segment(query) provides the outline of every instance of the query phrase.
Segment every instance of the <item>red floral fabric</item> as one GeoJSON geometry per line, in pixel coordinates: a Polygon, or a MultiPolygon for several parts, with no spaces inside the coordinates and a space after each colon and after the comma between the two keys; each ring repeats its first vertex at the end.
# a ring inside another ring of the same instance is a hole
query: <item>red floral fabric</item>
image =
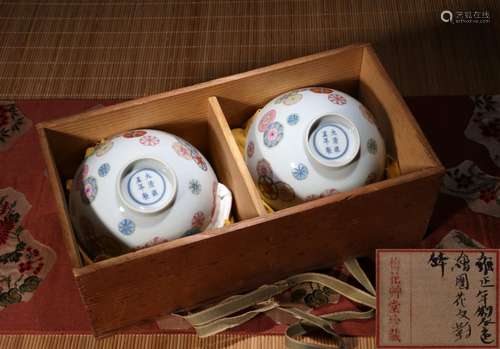
{"type": "MultiPolygon", "coordinates": [[[[61,238],[61,231],[38,140],[35,130],[31,127],[26,129],[5,149],[0,149],[0,189],[10,187],[25,195],[32,207],[23,220],[24,227],[30,231],[36,240],[51,247],[58,256],[52,270],[41,284],[30,301],[16,304],[0,311],[0,333],[91,333],[90,325],[72,276],[70,263],[61,238]]],[[[500,177],[500,168],[495,164],[494,152],[488,152],[485,145],[467,137],[464,133],[475,110],[475,101],[467,96],[457,97],[414,97],[406,99],[416,118],[444,166],[449,169],[456,167],[468,159],[489,176],[500,177]]],[[[456,229],[465,233],[476,241],[488,247],[500,247],[500,225],[499,218],[483,213],[472,211],[465,199],[442,192],[439,197],[423,246],[433,246],[452,230],[456,229]]],[[[21,101],[16,103],[19,112],[33,123],[82,112],[98,104],[109,105],[115,101],[50,100],[46,101],[21,101]]],[[[302,300],[314,308],[317,313],[351,309],[356,306],[342,297],[337,304],[325,303],[329,296],[312,286],[299,292],[302,300]]],[[[277,325],[270,317],[263,315],[231,331],[238,333],[260,333],[273,334],[283,333],[286,325],[277,325]]],[[[339,332],[355,335],[374,335],[374,320],[346,322],[339,326],[339,332]]],[[[123,330],[127,332],[154,333],[160,331],[154,321],[123,330]]],[[[496,200],[491,188],[485,187],[478,191],[477,198],[486,202],[496,200]]],[[[5,239],[6,230],[11,229],[12,222],[7,221],[0,224],[0,245],[5,239]]],[[[466,187],[470,179],[458,176],[457,186],[466,187]]],[[[23,262],[21,269],[38,268],[34,263],[23,262]]],[[[492,128],[486,131],[486,137],[496,133],[495,122],[491,122],[492,128]]],[[[0,113],[0,124],[4,127],[6,116],[0,113]]],[[[187,329],[178,329],[173,332],[192,332],[187,329]]],[[[36,252],[32,249],[31,254],[35,257],[36,252]]]]}

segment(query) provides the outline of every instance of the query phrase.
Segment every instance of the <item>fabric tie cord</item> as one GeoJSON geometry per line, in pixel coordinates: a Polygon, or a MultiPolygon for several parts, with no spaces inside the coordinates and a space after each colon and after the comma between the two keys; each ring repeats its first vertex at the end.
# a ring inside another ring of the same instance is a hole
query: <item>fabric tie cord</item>
{"type": "Polygon", "coordinates": [[[360,289],[329,275],[314,273],[304,273],[295,275],[270,285],[264,285],[253,291],[246,294],[232,296],[213,306],[195,313],[180,316],[190,323],[200,337],[207,337],[244,323],[261,313],[274,309],[286,312],[297,318],[299,322],[288,327],[285,334],[285,346],[290,349],[322,349],[331,347],[318,344],[310,344],[302,342],[293,337],[302,336],[319,329],[333,337],[338,344],[338,348],[344,348],[343,338],[336,333],[332,326],[336,323],[347,320],[360,319],[368,319],[374,316],[376,306],[375,289],[356,259],[350,259],[344,263],[346,268],[357,281],[362,285],[365,290],[360,289]],[[320,315],[315,315],[292,306],[280,304],[275,297],[294,286],[309,282],[314,282],[322,285],[357,303],[371,308],[367,311],[342,311],[320,315]],[[240,313],[248,308],[252,309],[245,312],[240,313]]]}

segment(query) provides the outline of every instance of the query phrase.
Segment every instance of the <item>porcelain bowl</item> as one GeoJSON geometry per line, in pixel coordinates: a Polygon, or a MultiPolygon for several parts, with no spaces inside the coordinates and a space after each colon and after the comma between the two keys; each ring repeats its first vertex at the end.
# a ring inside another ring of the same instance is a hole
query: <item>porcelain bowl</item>
{"type": "Polygon", "coordinates": [[[252,176],[264,199],[274,209],[281,209],[309,200],[348,190],[380,180],[383,176],[385,161],[385,144],[370,111],[354,98],[340,91],[322,87],[307,87],[287,92],[273,99],[258,112],[249,128],[246,143],[245,159],[252,176]]]}
{"type": "Polygon", "coordinates": [[[78,238],[87,251],[92,251],[93,255],[105,254],[116,255],[128,249],[135,249],[197,233],[211,227],[220,226],[229,215],[227,199],[231,197],[230,192],[223,185],[219,184],[212,168],[200,151],[186,141],[172,134],[157,130],[145,129],[125,132],[100,143],[94,148],[94,152],[83,161],[76,173],[70,193],[70,215],[78,238]],[[225,205],[220,204],[223,196],[225,205]]]}

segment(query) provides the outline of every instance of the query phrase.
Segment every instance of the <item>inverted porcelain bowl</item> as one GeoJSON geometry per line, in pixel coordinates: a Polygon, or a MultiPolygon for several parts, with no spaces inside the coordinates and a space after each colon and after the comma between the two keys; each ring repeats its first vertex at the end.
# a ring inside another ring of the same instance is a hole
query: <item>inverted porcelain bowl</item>
{"type": "Polygon", "coordinates": [[[385,157],[385,144],[372,115],[361,103],[349,95],[333,89],[321,87],[310,87],[291,91],[277,97],[264,106],[258,113],[249,129],[246,144],[245,159],[254,180],[267,203],[274,209],[280,209],[313,199],[342,191],[346,191],[381,179],[384,171],[385,157]]]}
{"type": "Polygon", "coordinates": [[[117,254],[119,249],[113,242],[118,242],[126,248],[135,249],[197,233],[211,227],[220,226],[230,214],[226,199],[232,197],[227,189],[219,183],[211,166],[199,151],[185,140],[168,133],[156,130],[145,129],[126,132],[97,145],[93,154],[85,159],[77,171],[70,194],[70,214],[77,235],[81,243],[95,255],[107,250],[108,254],[117,254]],[[220,197],[224,197],[225,204],[221,205],[220,197]]]}

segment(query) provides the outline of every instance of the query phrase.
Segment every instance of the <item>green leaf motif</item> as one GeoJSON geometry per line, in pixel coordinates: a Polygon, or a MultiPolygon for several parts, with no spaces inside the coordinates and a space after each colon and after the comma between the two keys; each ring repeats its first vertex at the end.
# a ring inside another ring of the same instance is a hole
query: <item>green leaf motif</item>
{"type": "Polygon", "coordinates": [[[305,297],[304,301],[306,305],[312,308],[317,308],[323,305],[328,303],[329,299],[327,295],[325,295],[323,291],[318,289],[314,291],[310,294],[309,294],[305,297]]]}
{"type": "Polygon", "coordinates": [[[37,288],[39,285],[41,281],[41,279],[36,276],[31,276],[26,279],[25,279],[23,284],[19,287],[19,290],[23,293],[30,292],[34,292],[37,288]]]}
{"type": "Polygon", "coordinates": [[[14,288],[13,288],[8,291],[3,293],[0,293],[0,306],[4,307],[10,304],[14,304],[20,302],[22,298],[21,294],[18,289],[14,288]]]}
{"type": "Polygon", "coordinates": [[[304,298],[307,293],[306,290],[302,288],[298,288],[298,289],[293,290],[291,294],[291,301],[295,303],[299,302],[304,298]]]}
{"type": "Polygon", "coordinates": [[[10,263],[8,262],[13,262],[17,263],[20,259],[22,255],[17,249],[16,251],[0,255],[0,263],[5,264],[10,263]]]}

